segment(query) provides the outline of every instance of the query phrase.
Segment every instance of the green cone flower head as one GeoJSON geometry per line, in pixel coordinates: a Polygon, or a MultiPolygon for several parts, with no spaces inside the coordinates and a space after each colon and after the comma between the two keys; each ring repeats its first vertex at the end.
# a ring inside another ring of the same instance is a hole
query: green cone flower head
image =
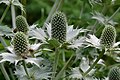
{"type": "Polygon", "coordinates": [[[51,20],[52,32],[51,30],[52,34],[52,38],[54,38],[60,42],[61,43],[65,42],[66,40],[66,30],[67,22],[65,14],[61,12],[55,12],[51,20]]]}
{"type": "Polygon", "coordinates": [[[120,80],[120,68],[118,67],[114,67],[110,70],[109,74],[108,78],[109,76],[109,80],[120,80]]]}
{"type": "Polygon", "coordinates": [[[116,36],[116,31],[114,27],[110,25],[106,25],[102,32],[101,38],[100,41],[101,45],[107,48],[111,48],[115,42],[116,36]]]}
{"type": "Polygon", "coordinates": [[[17,32],[14,37],[13,42],[14,50],[17,55],[27,54],[28,50],[28,41],[25,34],[22,32],[17,32]]]}
{"type": "Polygon", "coordinates": [[[16,17],[16,24],[17,30],[23,32],[25,35],[27,33],[29,29],[28,28],[28,24],[26,20],[26,18],[21,15],[20,15],[16,17]]]}

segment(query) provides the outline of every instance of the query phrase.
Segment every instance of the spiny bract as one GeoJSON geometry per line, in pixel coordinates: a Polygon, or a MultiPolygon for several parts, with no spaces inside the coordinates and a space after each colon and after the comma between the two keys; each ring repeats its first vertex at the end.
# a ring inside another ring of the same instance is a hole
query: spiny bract
{"type": "Polygon", "coordinates": [[[22,32],[26,34],[27,33],[29,29],[28,28],[28,24],[26,20],[26,18],[21,15],[20,15],[16,17],[16,24],[17,30],[22,32]]]}
{"type": "Polygon", "coordinates": [[[108,78],[109,76],[109,80],[120,80],[120,68],[118,67],[114,67],[110,70],[109,74],[108,78]]]}
{"type": "Polygon", "coordinates": [[[58,11],[57,13],[56,11],[52,17],[51,21],[52,29],[52,38],[58,39],[57,40],[61,43],[62,43],[66,41],[66,30],[67,22],[66,17],[64,13],[58,11]]]}
{"type": "Polygon", "coordinates": [[[13,40],[13,44],[15,53],[19,55],[26,54],[28,51],[28,41],[25,34],[22,32],[17,32],[14,37],[13,40]]]}
{"type": "Polygon", "coordinates": [[[111,48],[115,42],[116,36],[116,31],[114,27],[110,25],[106,25],[102,32],[102,34],[100,40],[101,45],[107,48],[111,48]]]}

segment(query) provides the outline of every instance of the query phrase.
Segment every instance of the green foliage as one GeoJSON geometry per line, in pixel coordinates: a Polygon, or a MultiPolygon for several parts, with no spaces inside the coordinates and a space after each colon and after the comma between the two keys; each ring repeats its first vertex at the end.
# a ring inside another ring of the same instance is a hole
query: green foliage
{"type": "Polygon", "coordinates": [[[66,29],[67,23],[65,14],[61,12],[55,12],[51,20],[52,31],[51,29],[52,33],[52,38],[58,39],[57,40],[61,43],[62,43],[66,41],[66,29]]]}
{"type": "MultiPolygon", "coordinates": [[[[115,35],[120,33],[119,24],[120,26],[120,5],[119,0],[13,0],[11,3],[11,0],[0,0],[0,16],[3,16],[0,20],[0,42],[1,40],[0,47],[0,65],[3,61],[5,67],[7,73],[11,80],[104,80],[116,78],[115,80],[119,80],[119,67],[110,69],[111,67],[116,66],[120,66],[120,60],[119,56],[120,50],[119,46],[120,42],[120,35],[115,35]],[[16,28],[18,32],[14,34],[12,29],[11,20],[14,24],[16,18],[16,28]],[[6,5],[12,9],[8,8],[9,10],[4,13],[4,8],[5,10],[6,5]],[[48,15],[52,15],[47,23],[45,23],[46,19],[47,19],[48,15]],[[103,47],[110,48],[106,53],[103,47]],[[6,43],[11,46],[7,47],[3,45],[6,43]],[[15,7],[15,15],[13,14],[14,10],[13,9],[15,7]],[[56,5],[56,1],[60,2],[56,5]],[[29,44],[28,42],[29,41],[33,44],[29,44]],[[10,66],[9,69],[5,66],[10,66]],[[56,6],[57,7],[53,7],[53,5],[56,6]],[[103,30],[103,25],[105,27],[103,30]],[[24,64],[22,63],[24,59],[24,64]],[[9,15],[12,14],[12,17],[9,15]],[[13,69],[10,71],[8,70],[13,69]]],[[[6,77],[6,73],[2,72],[3,68],[0,67],[1,71],[0,72],[0,80],[4,80],[6,77]]]]}

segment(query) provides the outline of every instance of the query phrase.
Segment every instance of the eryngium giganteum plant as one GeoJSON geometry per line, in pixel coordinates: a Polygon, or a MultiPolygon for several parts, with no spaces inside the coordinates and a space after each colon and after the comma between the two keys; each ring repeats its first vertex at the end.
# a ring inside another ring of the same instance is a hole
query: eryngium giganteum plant
{"type": "Polygon", "coordinates": [[[25,34],[22,32],[17,32],[14,37],[13,42],[13,43],[15,54],[20,55],[26,55],[28,52],[28,41],[25,34]]]}
{"type": "Polygon", "coordinates": [[[26,18],[21,15],[20,15],[16,17],[16,25],[17,31],[20,31],[24,33],[24,34],[28,34],[27,33],[29,29],[28,28],[28,24],[26,20],[26,18]]]}
{"type": "Polygon", "coordinates": [[[55,38],[57,40],[61,43],[65,42],[66,40],[66,30],[67,22],[66,17],[64,13],[58,11],[57,13],[56,11],[52,17],[51,22],[52,29],[51,34],[52,32],[52,38],[55,38]]]}
{"type": "Polygon", "coordinates": [[[109,80],[120,80],[120,68],[118,67],[113,67],[110,71],[108,76],[109,78],[109,80]]]}
{"type": "Polygon", "coordinates": [[[111,48],[115,42],[116,36],[116,31],[114,27],[110,25],[106,25],[102,32],[102,34],[100,40],[100,44],[105,47],[107,48],[111,48]]]}

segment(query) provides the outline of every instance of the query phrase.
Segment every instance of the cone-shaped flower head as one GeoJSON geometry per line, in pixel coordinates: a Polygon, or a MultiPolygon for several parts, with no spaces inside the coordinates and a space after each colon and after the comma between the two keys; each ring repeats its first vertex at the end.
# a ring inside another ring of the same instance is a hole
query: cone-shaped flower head
{"type": "Polygon", "coordinates": [[[102,32],[102,34],[100,40],[101,45],[107,48],[111,48],[115,42],[116,36],[116,31],[114,27],[110,25],[106,25],[102,32]]]}
{"type": "Polygon", "coordinates": [[[28,28],[28,24],[26,20],[26,18],[21,15],[20,15],[16,17],[16,24],[17,30],[23,32],[25,35],[27,33],[29,29],[28,28]]]}
{"type": "Polygon", "coordinates": [[[25,34],[22,32],[17,32],[14,37],[13,42],[14,50],[17,55],[27,54],[28,50],[28,41],[25,34]]]}
{"type": "Polygon", "coordinates": [[[53,16],[52,15],[51,23],[52,29],[51,34],[52,32],[52,38],[54,38],[60,42],[61,43],[65,42],[66,40],[66,30],[67,22],[65,14],[61,12],[55,12],[53,16]]]}
{"type": "Polygon", "coordinates": [[[109,76],[109,80],[120,80],[120,68],[118,67],[114,67],[110,70],[109,74],[108,78],[109,76]]]}

